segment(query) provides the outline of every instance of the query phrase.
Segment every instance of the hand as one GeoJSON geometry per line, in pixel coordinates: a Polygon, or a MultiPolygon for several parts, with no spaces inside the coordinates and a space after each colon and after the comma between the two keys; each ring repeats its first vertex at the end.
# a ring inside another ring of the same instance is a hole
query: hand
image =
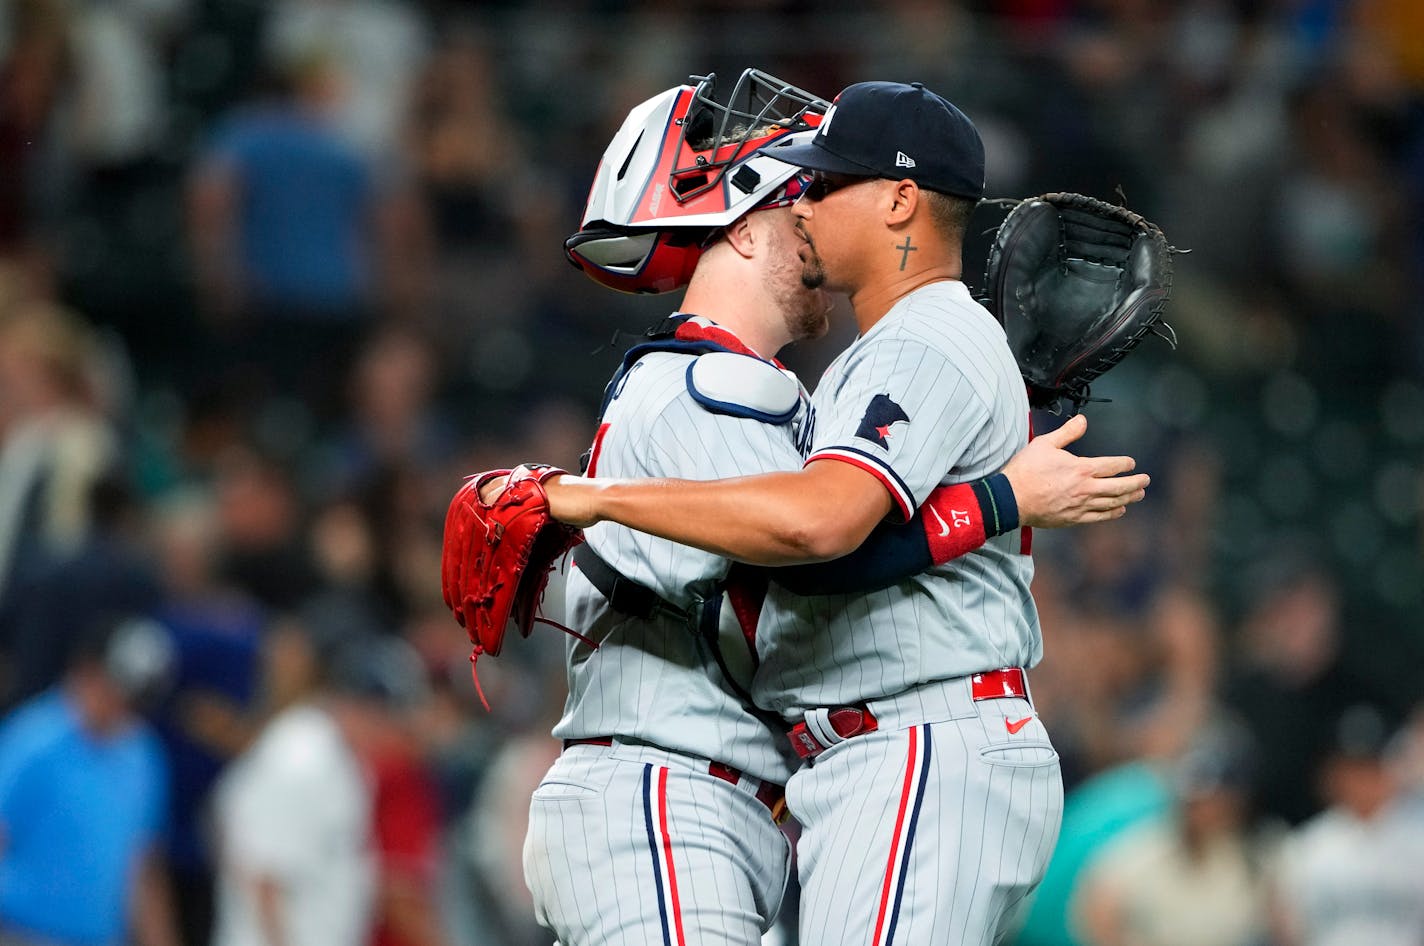
{"type": "Polygon", "coordinates": [[[188,738],[227,758],[235,757],[247,747],[255,733],[252,721],[239,705],[216,691],[201,689],[179,695],[181,728],[188,738]]]}
{"type": "Polygon", "coordinates": [[[1037,437],[1011,459],[1003,471],[1013,487],[1021,525],[1036,527],[1061,527],[1116,519],[1124,515],[1128,505],[1143,500],[1150,479],[1146,474],[1127,475],[1136,467],[1132,457],[1079,457],[1064,449],[1087,431],[1086,417],[1078,414],[1056,430],[1037,437]]]}
{"type": "MultiPolygon", "coordinates": [[[[567,473],[556,473],[543,480],[544,491],[548,499],[550,514],[559,521],[577,528],[585,528],[601,520],[594,514],[591,503],[593,488],[592,481],[567,473]]],[[[491,478],[479,486],[480,499],[487,504],[493,504],[506,486],[510,476],[503,475],[491,478]]]]}
{"type": "Polygon", "coordinates": [[[493,477],[480,486],[479,493],[480,500],[487,504],[492,504],[505,487],[509,478],[508,474],[500,476],[493,477]]]}

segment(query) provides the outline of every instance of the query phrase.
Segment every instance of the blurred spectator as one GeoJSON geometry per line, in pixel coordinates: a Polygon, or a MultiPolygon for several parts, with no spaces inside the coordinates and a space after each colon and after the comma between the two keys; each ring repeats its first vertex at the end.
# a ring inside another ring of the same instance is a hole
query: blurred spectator
{"type": "Polygon", "coordinates": [[[253,600],[221,582],[215,572],[220,553],[213,500],[209,494],[196,491],[167,498],[156,511],[156,547],[164,598],[155,615],[170,630],[178,662],[170,696],[156,711],[155,724],[170,756],[172,772],[171,823],[168,852],[185,946],[205,946],[211,936],[214,916],[214,856],[205,822],[209,793],[226,763],[244,747],[251,728],[247,720],[256,713],[257,657],[265,617],[253,600]]]}
{"type": "Polygon", "coordinates": [[[318,511],[310,529],[310,544],[314,561],[322,580],[323,589],[317,596],[324,601],[338,601],[350,620],[376,634],[383,633],[396,619],[397,603],[377,585],[378,559],[382,546],[365,511],[358,503],[337,499],[318,511]]]}
{"type": "Polygon", "coordinates": [[[67,648],[86,616],[72,607],[75,593],[85,593],[92,609],[140,612],[153,605],[153,588],[134,538],[141,516],[119,464],[121,457],[119,436],[104,407],[117,408],[115,365],[106,363],[93,330],[74,313],[41,297],[26,274],[11,270],[0,286],[0,652],[10,659],[0,661],[0,707],[30,696],[55,682],[64,669],[67,648]]]}
{"type": "Polygon", "coordinates": [[[0,177],[0,258],[32,254],[40,221],[41,191],[56,107],[67,81],[71,57],[67,27],[67,4],[61,0],[18,0],[0,9],[5,42],[0,45],[0,167],[6,170],[0,177]]]}
{"type": "Polygon", "coordinates": [[[1328,75],[1302,91],[1293,103],[1296,126],[1294,160],[1278,183],[1271,242],[1279,256],[1276,263],[1298,302],[1295,319],[1316,321],[1315,344],[1303,354],[1337,378],[1363,381],[1392,359],[1389,326],[1403,300],[1399,294],[1398,257],[1394,256],[1398,194],[1389,177],[1377,143],[1364,127],[1368,115],[1348,98],[1339,76],[1328,75]],[[1333,330],[1345,324],[1355,330],[1344,334],[1333,330]]]}
{"type": "Polygon", "coordinates": [[[1413,707],[1399,736],[1397,750],[1393,754],[1392,766],[1401,786],[1401,790],[1409,796],[1412,804],[1424,808],[1424,700],[1413,707]]]}
{"type": "Polygon", "coordinates": [[[1262,855],[1249,832],[1249,794],[1254,752],[1243,731],[1222,720],[1203,729],[1175,766],[1171,782],[1175,804],[1167,817],[1152,820],[1118,836],[1097,857],[1080,882],[1074,897],[1083,942],[1096,946],[1257,946],[1266,934],[1266,896],[1262,855]]]}
{"type": "Polygon", "coordinates": [[[40,567],[72,554],[87,536],[92,526],[90,496],[93,485],[117,462],[119,443],[114,429],[97,407],[96,355],[90,330],[77,316],[53,304],[22,298],[0,314],[0,601],[11,586],[21,582],[40,567]]]}
{"type": "Polygon", "coordinates": [[[1225,699],[1252,731],[1260,757],[1259,801],[1263,811],[1297,824],[1320,809],[1315,778],[1324,745],[1323,735],[1344,707],[1370,693],[1363,683],[1353,680],[1340,658],[1341,637],[1339,592],[1332,578],[1314,563],[1288,554],[1262,565],[1253,586],[1256,597],[1242,624],[1238,644],[1238,662],[1226,684],[1225,699]]]}
{"type": "Polygon", "coordinates": [[[165,46],[180,27],[191,0],[76,0],[68,4],[72,12],[71,33],[74,49],[73,109],[68,137],[73,153],[93,170],[116,171],[153,156],[163,142],[168,116],[163,84],[165,46]]]}
{"type": "Polygon", "coordinates": [[[488,51],[488,41],[468,23],[460,22],[445,35],[420,77],[410,123],[411,146],[415,174],[429,213],[435,263],[435,299],[440,337],[455,340],[455,351],[441,351],[443,358],[462,353],[469,337],[518,318],[528,307],[529,282],[524,276],[528,259],[548,249],[533,243],[527,206],[530,194],[540,195],[546,185],[530,179],[528,188],[519,184],[536,173],[524,130],[505,115],[498,75],[488,51]]]}
{"type": "Polygon", "coordinates": [[[280,68],[316,55],[327,58],[346,91],[334,110],[334,125],[348,141],[375,157],[389,155],[398,142],[410,110],[412,89],[426,54],[428,29],[416,6],[394,0],[275,0],[269,8],[265,39],[268,61],[280,68]]]}
{"type": "Polygon", "coordinates": [[[1069,788],[1084,777],[1135,758],[1164,762],[1178,755],[1205,719],[1217,678],[1218,630],[1213,606],[1201,588],[1171,580],[1163,559],[1147,551],[1152,524],[1122,520],[1074,537],[1068,546],[1057,536],[1042,544],[1033,588],[1046,635],[1044,663],[1035,671],[1035,699],[1053,728],[1055,743],[1064,757],[1064,779],[1069,788]]]}
{"type": "Polygon", "coordinates": [[[333,704],[339,723],[370,777],[373,796],[372,827],[378,863],[373,946],[442,946],[446,941],[436,903],[437,873],[440,862],[441,813],[436,783],[422,755],[421,742],[411,724],[430,698],[420,659],[411,647],[398,638],[358,636],[346,642],[334,673],[334,687],[339,698],[333,704]]]}
{"type": "Polygon", "coordinates": [[[1319,772],[1330,808],[1296,829],[1285,843],[1279,859],[1276,892],[1278,935],[1281,946],[1342,946],[1367,943],[1376,946],[1414,946],[1424,939],[1424,811],[1405,802],[1400,782],[1388,763],[1390,727],[1382,710],[1367,704],[1354,704],[1337,717],[1330,729],[1329,752],[1319,772]]]}
{"type": "Polygon", "coordinates": [[[367,484],[386,469],[407,465],[428,470],[450,459],[455,447],[454,431],[435,400],[439,382],[439,357],[430,339],[408,327],[390,324],[375,331],[362,345],[348,387],[350,410],[346,425],[332,436],[333,463],[330,477],[349,488],[367,484]]]}
{"type": "Polygon", "coordinates": [[[176,251],[181,243],[181,192],[176,186],[185,113],[172,107],[174,47],[202,3],[192,0],[65,0],[72,53],[69,80],[54,123],[55,154],[46,161],[44,176],[49,203],[56,205],[56,263],[65,298],[118,334],[143,362],[148,383],[186,367],[180,350],[192,348],[191,305],[179,290],[186,280],[179,268],[187,261],[176,251]]]}
{"type": "Polygon", "coordinates": [[[62,685],[17,709],[0,727],[0,941],[9,946],[104,946],[131,941],[143,946],[174,946],[179,943],[159,847],[165,826],[168,788],[166,762],[158,739],[136,712],[164,686],[171,663],[171,645],[165,632],[152,621],[124,618],[103,621],[82,638],[62,685]]]}
{"type": "Polygon", "coordinates": [[[303,538],[303,505],[290,471],[272,457],[242,446],[226,452],[217,463],[215,489],[222,556],[218,575],[272,611],[285,611],[293,609],[320,587],[320,577],[303,538]]]}
{"type": "Polygon", "coordinates": [[[8,605],[0,615],[0,625],[10,679],[0,678],[0,706],[28,697],[55,683],[64,670],[73,644],[81,635],[92,612],[152,613],[160,596],[151,561],[138,535],[142,525],[142,514],[123,475],[115,471],[91,485],[88,505],[94,526],[79,546],[60,559],[35,563],[31,577],[14,589],[8,605]]]}
{"type": "Polygon", "coordinates": [[[371,932],[375,874],[370,838],[371,796],[362,768],[332,708],[329,673],[340,651],[340,639],[326,627],[284,618],[267,633],[263,671],[267,695],[274,714],[262,726],[251,745],[225,772],[214,795],[219,847],[217,919],[213,939],[216,946],[349,946],[366,942],[371,932]]]}
{"type": "Polygon", "coordinates": [[[355,343],[379,309],[381,266],[392,263],[392,245],[382,241],[384,186],[371,162],[332,128],[332,115],[345,92],[331,58],[316,52],[284,65],[273,98],[262,106],[241,109],[223,121],[194,169],[190,184],[191,236],[201,297],[219,335],[215,359],[239,398],[260,400],[275,394],[299,396],[325,416],[334,413],[355,343]]]}

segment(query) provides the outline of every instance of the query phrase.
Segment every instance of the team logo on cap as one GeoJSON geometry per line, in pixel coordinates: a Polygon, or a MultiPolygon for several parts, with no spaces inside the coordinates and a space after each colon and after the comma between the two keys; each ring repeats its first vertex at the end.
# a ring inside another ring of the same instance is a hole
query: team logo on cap
{"type": "Polygon", "coordinates": [[[901,151],[897,151],[895,159],[895,166],[903,168],[912,168],[916,167],[916,161],[911,157],[901,151]]]}
{"type": "Polygon", "coordinates": [[[826,111],[818,127],[818,137],[823,137],[828,133],[830,125],[836,113],[836,105],[832,103],[826,111]]]}

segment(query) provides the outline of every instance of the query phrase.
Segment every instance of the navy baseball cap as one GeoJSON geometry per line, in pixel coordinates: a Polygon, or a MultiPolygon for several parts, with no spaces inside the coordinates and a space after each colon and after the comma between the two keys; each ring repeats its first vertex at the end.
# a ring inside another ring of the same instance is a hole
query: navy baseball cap
{"type": "Polygon", "coordinates": [[[984,194],[985,163],[983,143],[974,125],[955,105],[918,83],[873,81],[854,84],[841,91],[810,141],[786,138],[765,148],[764,152],[782,161],[811,170],[896,180],[911,179],[926,189],[977,199],[984,194]]]}

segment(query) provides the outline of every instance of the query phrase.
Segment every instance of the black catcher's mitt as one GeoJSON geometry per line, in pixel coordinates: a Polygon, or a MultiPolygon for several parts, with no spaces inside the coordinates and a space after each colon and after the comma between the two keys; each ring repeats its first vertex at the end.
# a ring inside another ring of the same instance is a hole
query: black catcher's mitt
{"type": "Polygon", "coordinates": [[[989,307],[1002,322],[1035,407],[1055,407],[1060,398],[1072,401],[1074,412],[1088,399],[1090,382],[1121,360],[1150,331],[1175,344],[1175,337],[1162,318],[1171,291],[1173,250],[1159,227],[1130,210],[1076,193],[1051,193],[1017,202],[999,227],[989,254],[986,276],[989,307]]]}

